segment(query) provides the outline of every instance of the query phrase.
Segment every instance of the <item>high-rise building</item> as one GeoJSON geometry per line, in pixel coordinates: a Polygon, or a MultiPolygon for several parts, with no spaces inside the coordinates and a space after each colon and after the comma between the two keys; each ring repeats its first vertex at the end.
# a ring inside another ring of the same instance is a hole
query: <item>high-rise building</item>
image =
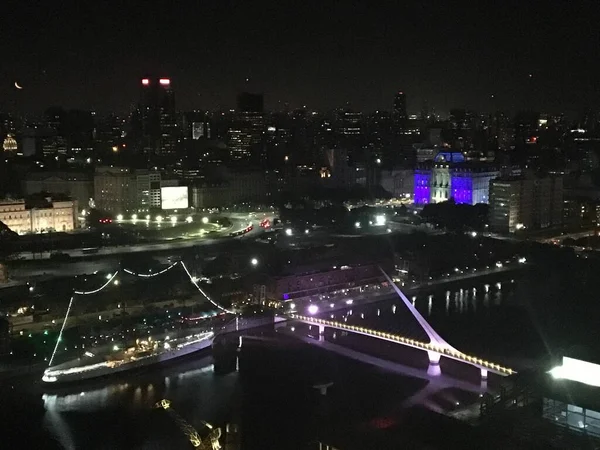
{"type": "Polygon", "coordinates": [[[527,177],[502,177],[490,181],[490,201],[489,220],[492,231],[503,233],[513,232],[523,229],[541,229],[561,225],[563,217],[563,185],[561,177],[553,177],[537,178],[527,177]]]}
{"type": "Polygon", "coordinates": [[[393,115],[395,119],[399,122],[403,122],[408,118],[406,102],[406,96],[404,92],[400,91],[394,96],[393,111],[393,115]]]}
{"type": "Polygon", "coordinates": [[[265,157],[264,134],[265,123],[264,110],[264,99],[262,94],[254,94],[245,92],[238,95],[237,100],[237,110],[233,122],[228,131],[228,145],[230,149],[232,161],[240,163],[262,163],[265,157]]]}
{"type": "Polygon", "coordinates": [[[170,78],[148,78],[141,79],[140,90],[140,99],[133,122],[134,133],[138,150],[142,150],[145,154],[164,155],[174,154],[176,147],[178,130],[174,94],[170,78]]]}

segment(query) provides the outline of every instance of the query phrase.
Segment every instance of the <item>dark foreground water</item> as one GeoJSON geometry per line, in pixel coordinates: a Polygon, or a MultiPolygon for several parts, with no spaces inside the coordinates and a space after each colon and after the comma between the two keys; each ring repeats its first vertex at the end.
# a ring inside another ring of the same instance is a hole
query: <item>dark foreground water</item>
{"type": "MultiPolygon", "coordinates": [[[[167,397],[178,415],[202,432],[203,419],[220,427],[230,424],[239,425],[242,449],[317,449],[319,441],[335,443],[340,448],[399,448],[397,442],[410,442],[412,432],[424,436],[439,419],[428,412],[448,413],[465,404],[477,402],[478,394],[449,388],[429,394],[424,389],[428,384],[427,377],[412,377],[390,372],[343,357],[278,333],[266,332],[257,342],[245,341],[238,358],[230,355],[216,360],[207,355],[198,355],[167,367],[156,367],[145,372],[53,391],[46,390],[37,379],[23,379],[9,383],[0,381],[0,418],[1,448],[132,449],[190,449],[191,445],[170,413],[153,407],[157,401],[167,397]],[[333,381],[327,397],[321,396],[313,385],[333,381]],[[383,446],[387,438],[397,443],[383,446]]],[[[445,339],[460,350],[503,363],[529,363],[546,353],[544,334],[523,297],[522,285],[508,277],[490,282],[473,281],[420,293],[413,299],[416,306],[445,339]]],[[[392,298],[383,302],[333,313],[335,318],[418,337],[422,333],[406,313],[400,300],[392,298]]],[[[327,341],[370,352],[427,371],[426,353],[416,351],[399,351],[371,340],[328,333],[327,341]]],[[[465,379],[477,384],[477,373],[466,374],[465,379]]],[[[460,371],[449,371],[460,377],[460,371]]]]}

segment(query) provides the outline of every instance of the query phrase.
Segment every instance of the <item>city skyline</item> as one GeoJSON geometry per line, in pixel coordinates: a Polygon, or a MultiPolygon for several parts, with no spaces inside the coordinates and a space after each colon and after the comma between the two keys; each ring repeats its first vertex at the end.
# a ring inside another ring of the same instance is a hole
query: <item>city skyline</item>
{"type": "Polygon", "coordinates": [[[181,110],[200,109],[213,110],[234,108],[236,95],[243,91],[264,93],[266,110],[304,107],[320,110],[345,106],[364,111],[393,109],[393,95],[400,90],[407,93],[408,113],[419,113],[424,102],[443,114],[455,107],[483,111],[533,109],[548,112],[576,113],[599,100],[598,86],[593,77],[598,65],[586,57],[594,53],[594,11],[553,9],[551,2],[544,10],[508,3],[492,6],[437,8],[422,4],[395,6],[374,10],[359,2],[337,7],[329,3],[282,10],[264,2],[242,5],[221,4],[164,10],[159,14],[132,4],[113,9],[110,2],[104,5],[87,5],[74,9],[49,7],[45,4],[19,5],[2,15],[2,27],[8,37],[0,45],[8,68],[0,77],[0,111],[40,111],[52,105],[101,111],[129,111],[137,96],[139,80],[146,74],[171,77],[181,110]],[[27,28],[13,18],[27,19],[27,28]]]}

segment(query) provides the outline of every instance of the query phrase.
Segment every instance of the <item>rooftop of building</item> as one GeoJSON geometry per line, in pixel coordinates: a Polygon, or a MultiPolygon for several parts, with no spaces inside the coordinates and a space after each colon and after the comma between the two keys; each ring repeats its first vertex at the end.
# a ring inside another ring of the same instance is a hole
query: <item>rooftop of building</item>
{"type": "Polygon", "coordinates": [[[92,181],[92,174],[88,172],[84,172],[78,171],[79,172],[67,171],[50,171],[36,172],[35,171],[27,173],[26,178],[29,181],[40,181],[47,180],[51,178],[59,178],[63,180],[76,181],[92,181]]]}

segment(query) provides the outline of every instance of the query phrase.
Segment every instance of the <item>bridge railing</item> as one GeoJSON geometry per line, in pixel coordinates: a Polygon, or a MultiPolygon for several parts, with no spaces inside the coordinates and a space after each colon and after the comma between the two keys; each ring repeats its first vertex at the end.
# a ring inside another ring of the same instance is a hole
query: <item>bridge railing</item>
{"type": "Polygon", "coordinates": [[[299,320],[332,327],[348,331],[357,332],[374,337],[377,337],[430,351],[435,352],[476,365],[508,375],[516,373],[514,370],[486,360],[460,352],[451,348],[450,349],[437,345],[416,340],[395,334],[366,328],[361,326],[349,325],[345,323],[294,314],[288,314],[288,317],[299,320]]]}

